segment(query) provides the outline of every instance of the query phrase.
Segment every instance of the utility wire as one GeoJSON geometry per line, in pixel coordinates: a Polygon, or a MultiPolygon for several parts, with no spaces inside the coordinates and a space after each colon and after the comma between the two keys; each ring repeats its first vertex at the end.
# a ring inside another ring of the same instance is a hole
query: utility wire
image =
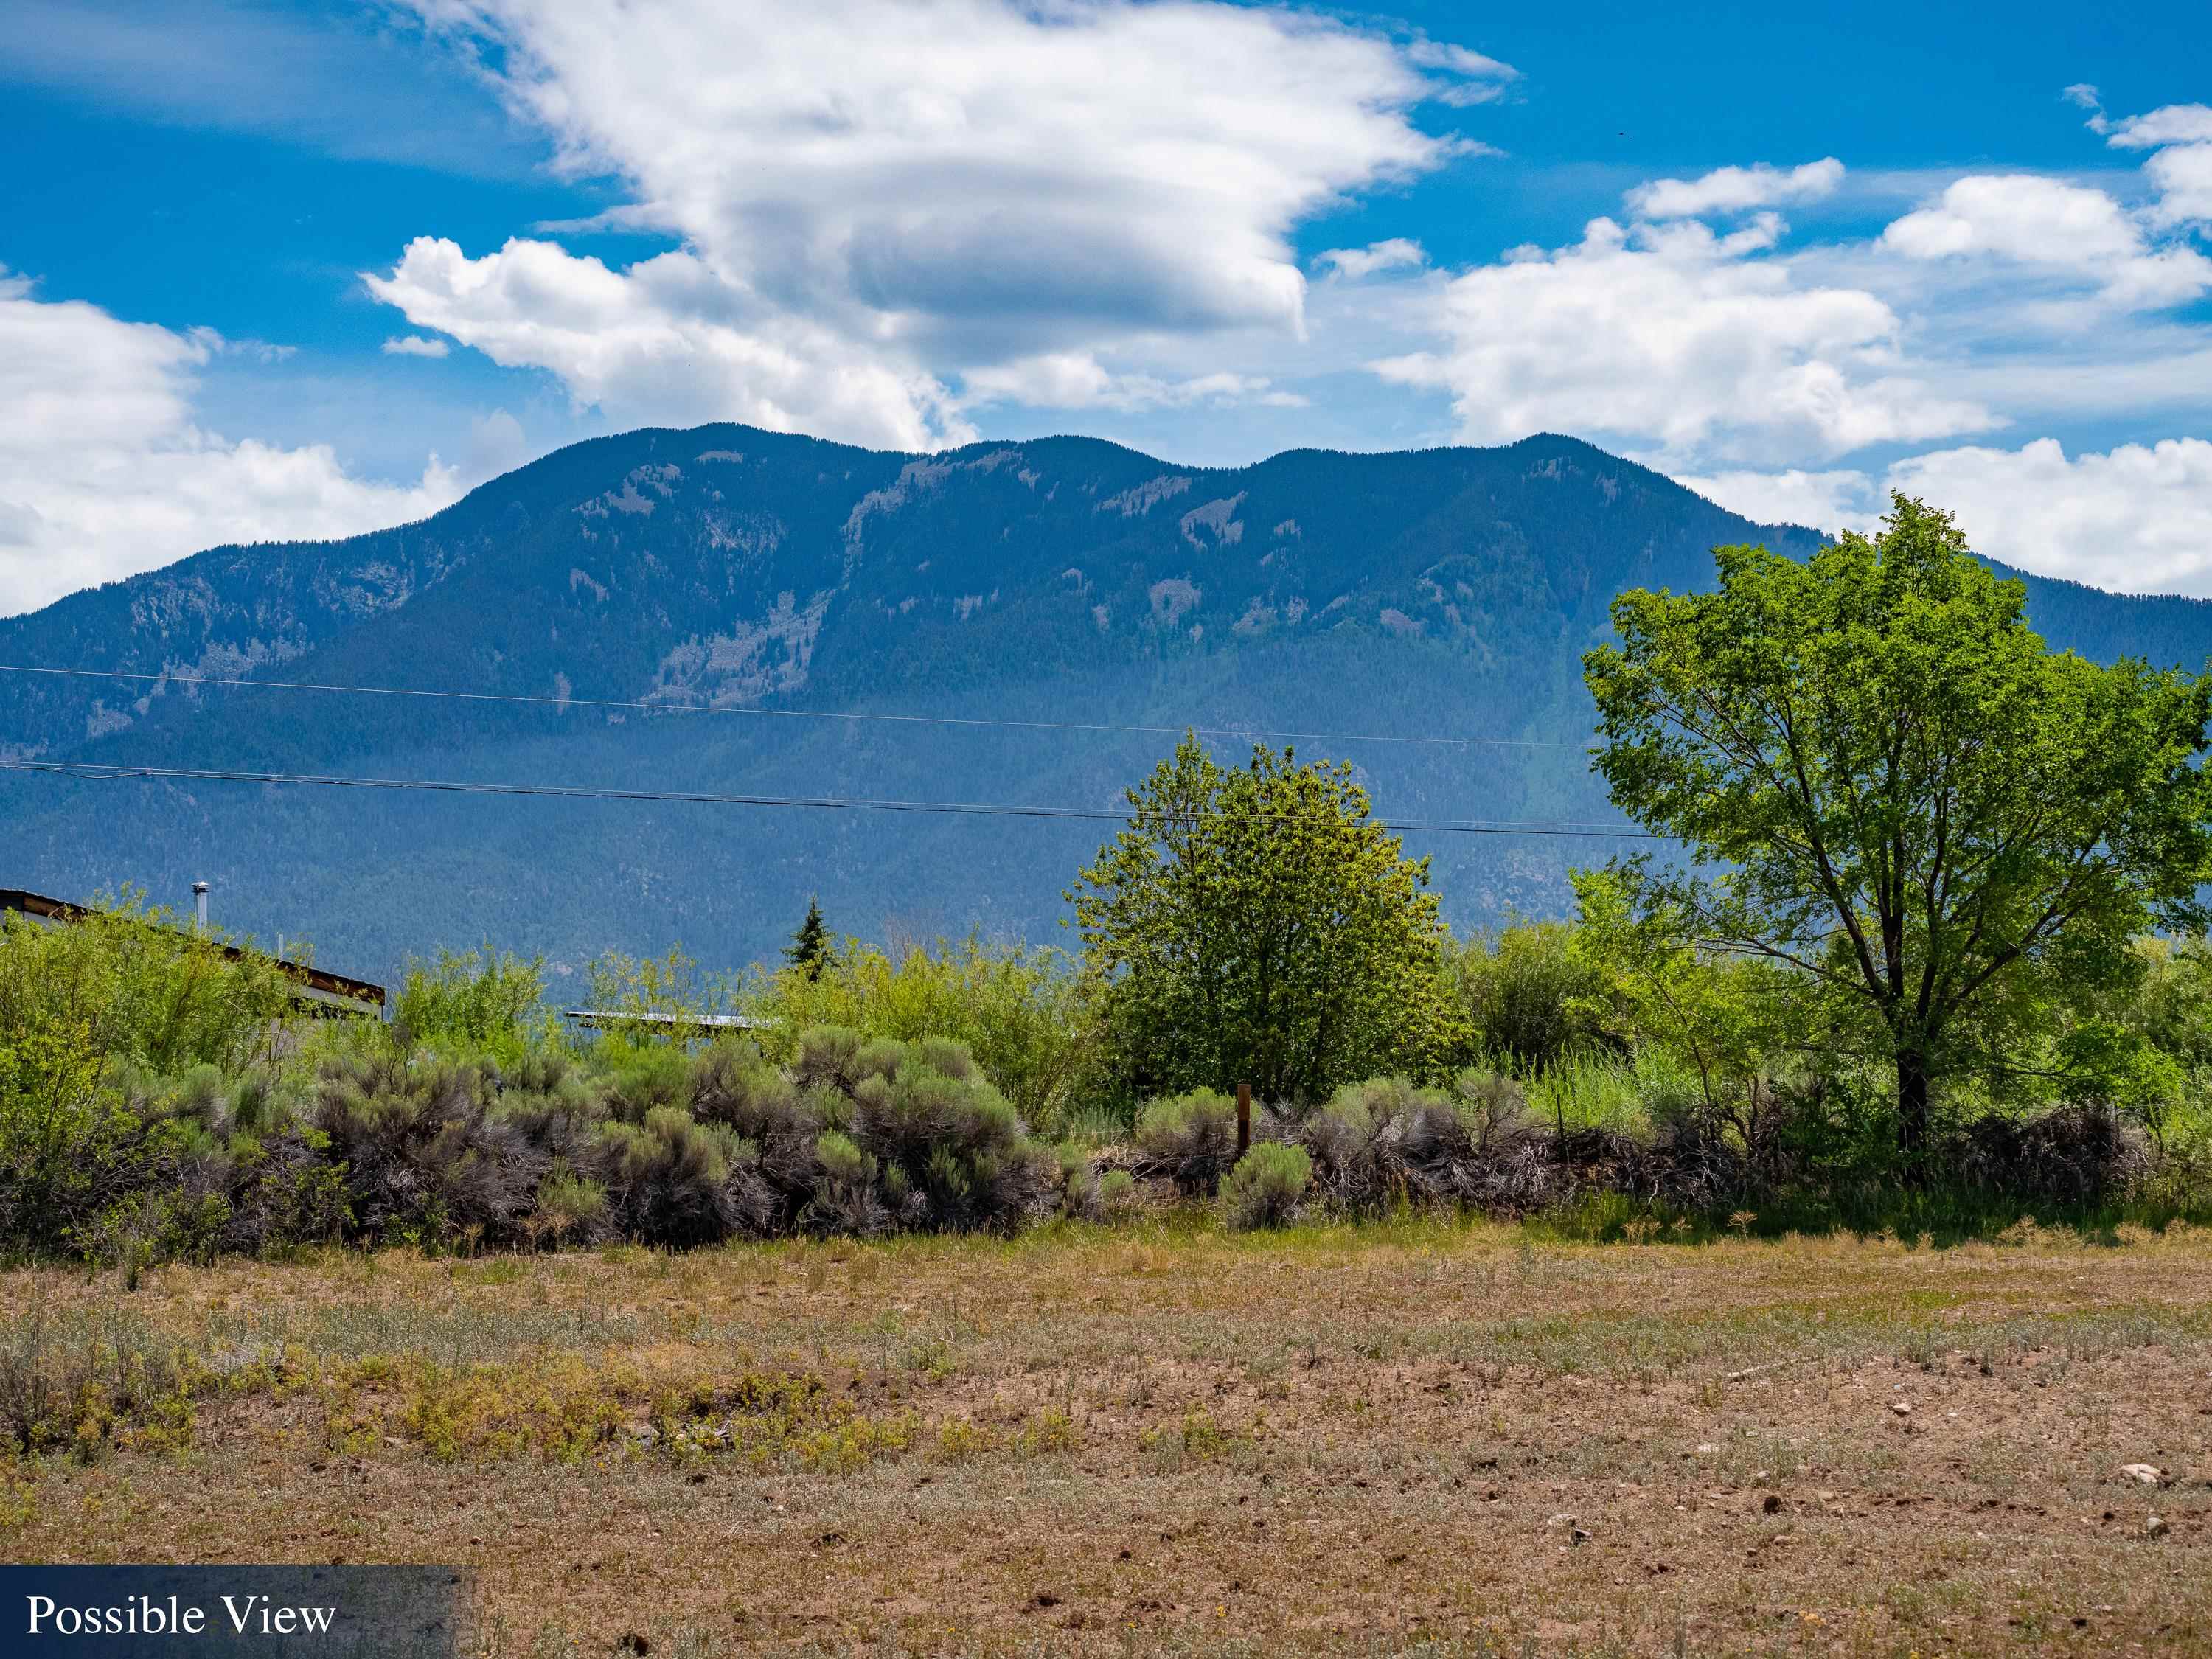
{"type": "Polygon", "coordinates": [[[1066,722],[994,718],[681,704],[644,700],[617,700],[315,683],[0,664],[0,672],[57,678],[100,678],[201,687],[257,689],[549,707],[562,712],[575,708],[669,714],[735,715],[766,718],[1139,735],[1178,735],[1188,731],[1201,735],[1265,738],[1286,741],[1395,744],[1446,747],[1488,747],[1563,750],[1587,752],[1588,744],[1564,741],[1427,735],[1397,735],[1297,732],[1241,726],[1066,722]]]}
{"type": "MultiPolygon", "coordinates": [[[[244,783],[675,804],[866,811],[1123,822],[1133,817],[1129,810],[963,802],[935,802],[841,797],[807,797],[446,780],[409,779],[110,764],[80,762],[15,760],[0,762],[0,770],[40,773],[92,781],[139,780],[244,783]]],[[[1382,826],[1394,832],[1654,840],[1668,838],[1617,825],[1583,824],[1570,821],[1501,823],[1440,820],[1397,820],[1382,826]]],[[[1280,823],[1280,818],[1251,814],[1253,822],[1280,823]]],[[[1198,816],[1169,812],[1168,818],[1198,816]]],[[[1228,822],[1229,815],[1210,814],[1228,822]]]]}

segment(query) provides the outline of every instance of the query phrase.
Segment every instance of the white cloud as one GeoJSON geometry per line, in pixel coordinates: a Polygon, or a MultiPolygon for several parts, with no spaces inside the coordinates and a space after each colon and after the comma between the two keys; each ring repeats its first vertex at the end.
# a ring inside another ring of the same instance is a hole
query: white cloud
{"type": "MultiPolygon", "coordinates": [[[[1447,105],[1459,107],[1496,101],[1506,96],[1519,72],[1510,65],[1462,46],[1416,37],[1405,49],[1407,60],[1419,66],[1446,71],[1450,77],[1434,89],[1433,95],[1447,105]]],[[[1477,146],[1487,154],[1489,147],[1477,146]]]]}
{"type": "Polygon", "coordinates": [[[2059,440],[2045,437],[2011,450],[1973,445],[1941,449],[1899,460],[1878,477],[1863,471],[1735,473],[1680,477],[1677,481],[1760,523],[1802,523],[1831,532],[1845,528],[1870,530],[1887,509],[1889,491],[1900,490],[1953,511],[1976,550],[2021,569],[2124,592],[2212,595],[2212,441],[2185,437],[2068,457],[2059,440]]]}
{"type": "Polygon", "coordinates": [[[1695,179],[1664,179],[1644,183],[1626,192],[1625,202],[1632,212],[1649,219],[1693,217],[1818,199],[1833,193],[1844,176],[1844,166],[1837,158],[1830,157],[1784,170],[1762,162],[1747,167],[1731,166],[1712,170],[1695,179]]]}
{"type": "Polygon", "coordinates": [[[2177,143],[2212,143],[2212,106],[2191,104],[2165,106],[2140,116],[2130,117],[2096,130],[2108,133],[2107,143],[2117,148],[2147,149],[2177,143]]]}
{"type": "Polygon", "coordinates": [[[380,349],[385,355],[415,356],[431,359],[442,359],[448,356],[449,347],[446,340],[434,337],[406,336],[389,337],[384,341],[380,349]]]}
{"type": "Polygon", "coordinates": [[[351,477],[326,445],[289,449],[251,440],[232,442],[197,425],[191,401],[194,372],[229,347],[210,330],[185,332],[121,320],[88,302],[38,301],[26,281],[0,274],[0,404],[10,416],[0,427],[0,615],[32,609],[82,586],[120,578],[223,542],[343,536],[425,516],[459,495],[458,476],[432,458],[418,483],[398,487],[351,477]]]}
{"type": "Polygon", "coordinates": [[[1887,483],[1951,509],[1977,550],[2021,568],[2126,592],[2167,592],[2212,596],[2212,442],[2190,438],[2119,446],[2105,453],[2083,453],[2069,459],[2057,438],[2044,438],[2014,451],[1974,447],[1942,450],[1900,462],[1889,469],[1887,483]]]}
{"type": "Polygon", "coordinates": [[[1340,248],[1327,250],[1316,256],[1313,264],[1346,280],[1357,280],[1389,270],[1420,267],[1427,263],[1427,254],[1419,241],[1406,238],[1392,238],[1372,243],[1363,248],[1340,248]]]}
{"type": "Polygon", "coordinates": [[[1784,228],[1768,214],[1726,238],[1694,222],[1625,228],[1608,219],[1592,221],[1580,243],[1552,252],[1527,247],[1437,284],[1431,299],[1429,323],[1449,342],[1443,349],[1384,359],[1371,366],[1388,380],[1448,390],[1468,441],[1502,441],[1547,428],[1657,444],[1665,456],[1781,461],[1807,452],[1837,455],[1872,443],[1918,441],[1995,428],[2002,420],[1979,404],[1948,396],[1917,375],[1900,349],[1901,319],[1881,299],[1860,289],[1799,285],[1788,262],[1766,257],[1784,228]]]}
{"type": "Polygon", "coordinates": [[[2022,174],[1969,176],[1952,183],[1936,203],[1895,221],[1882,232],[1877,247],[1910,259],[1990,258],[2073,276],[2098,283],[2102,297],[2122,307],[2165,307],[2190,302],[2212,287],[2212,260],[2184,245],[2154,246],[2142,224],[2105,191],[2043,176],[2022,174]]]}
{"type": "Polygon", "coordinates": [[[1871,483],[1865,473],[1850,470],[1814,471],[1792,469],[1777,472],[1730,471],[1705,476],[1678,475],[1675,481],[1726,508],[1762,525],[1796,525],[1832,533],[1844,528],[1866,528],[1874,515],[1870,511],[1871,483]]]}
{"type": "Polygon", "coordinates": [[[472,480],[490,478],[509,471],[532,459],[531,448],[520,422],[502,407],[471,421],[469,442],[465,453],[464,477],[472,480]]]}
{"type": "Polygon", "coordinates": [[[1012,385],[1031,359],[1118,356],[1110,374],[1146,374],[1148,340],[1257,327],[1295,339],[1304,328],[1305,286],[1287,236],[1294,224],[1367,188],[1437,167],[1467,146],[1413,124],[1416,103],[1502,85],[1512,71],[1480,55],[1419,38],[1407,44],[1316,16],[1195,0],[951,1],[908,8],[847,0],[776,8],[689,0],[645,9],[605,0],[417,0],[437,26],[481,42],[503,94],[556,140],[568,168],[622,177],[636,196],[623,219],[675,233],[682,249],[617,271],[545,241],[516,241],[472,259],[453,242],[418,239],[371,290],[414,322],[511,364],[550,369],[580,398],[626,420],[720,416],[873,442],[919,447],[967,436],[957,386],[1012,385]]]}
{"type": "Polygon", "coordinates": [[[2062,96],[2091,112],[2087,125],[2114,148],[2155,151],[2144,163],[2144,173],[2158,194],[2147,216],[2154,224],[2168,227],[2191,222],[2212,222],[2212,106],[2196,104],[2168,106],[2115,122],[2106,114],[2094,86],[2084,84],[2067,88],[2062,96]]]}
{"type": "Polygon", "coordinates": [[[2201,143],[2162,149],[2146,160],[2143,171],[2160,194],[2152,213],[2157,222],[2169,226],[2185,222],[2212,223],[2212,143],[2201,143]]]}
{"type": "Polygon", "coordinates": [[[791,313],[772,312],[731,321],[732,298],[696,255],[681,252],[659,256],[619,272],[548,242],[518,240],[474,260],[447,239],[416,238],[388,277],[366,277],[370,291],[419,325],[452,335],[505,367],[552,369],[577,399],[626,424],[691,424],[724,419],[911,450],[973,437],[943,384],[887,352],[791,313]]]}
{"type": "Polygon", "coordinates": [[[1224,371],[1178,379],[1110,371],[1088,353],[1048,354],[975,370],[965,380],[966,401],[973,405],[1004,401],[1060,410],[1107,409],[1125,412],[1161,408],[1227,407],[1249,403],[1302,407],[1304,398],[1276,389],[1268,378],[1224,371]]]}

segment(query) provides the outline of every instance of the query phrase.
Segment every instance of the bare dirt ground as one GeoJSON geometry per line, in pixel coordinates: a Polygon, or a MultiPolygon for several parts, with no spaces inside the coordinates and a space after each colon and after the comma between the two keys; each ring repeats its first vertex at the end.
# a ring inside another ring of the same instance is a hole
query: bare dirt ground
{"type": "Polygon", "coordinates": [[[1546,1244],[1507,1227],[1420,1223],[1231,1239],[1181,1220],[1016,1241],[758,1246],[671,1256],[628,1250],[454,1262],[394,1253],[151,1272],[138,1290],[60,1271],[0,1275],[0,1316],[56,1355],[107,1334],[181,1343],[190,1408],[140,1401],[82,1427],[80,1449],[0,1462],[0,1554],[15,1560],[431,1560],[473,1569],[483,1649],[496,1653],[1943,1653],[2212,1650],[2212,1232],[1931,1249],[1838,1240],[1589,1246],[1546,1244]]]}

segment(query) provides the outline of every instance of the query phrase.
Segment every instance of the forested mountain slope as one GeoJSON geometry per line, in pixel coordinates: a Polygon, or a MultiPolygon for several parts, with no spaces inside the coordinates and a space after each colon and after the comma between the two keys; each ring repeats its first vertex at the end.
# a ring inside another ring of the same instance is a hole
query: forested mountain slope
{"type": "MultiPolygon", "coordinates": [[[[337,543],[220,549],[0,623],[0,664],[494,694],[544,701],[508,703],[0,673],[0,757],[665,790],[1105,807],[1172,743],[1171,731],[1042,730],[989,721],[1176,728],[1318,732],[1300,749],[1353,762],[1393,819],[1611,821],[1581,749],[1590,724],[1577,661],[1623,586],[1706,585],[1714,544],[1755,538],[1801,556],[1819,540],[1804,529],[1759,529],[1649,471],[1570,439],[1386,454],[1290,452],[1244,469],[1182,468],[1095,439],[1054,438],[915,458],[723,425],[598,439],[543,458],[422,523],[337,543]],[[812,718],[819,714],[937,714],[974,725],[812,718]]],[[[655,951],[677,940],[717,966],[770,951],[817,892],[834,927],[872,935],[984,930],[1051,940],[1073,870],[1112,830],[1109,823],[0,775],[0,883],[77,896],[131,883],[174,902],[196,876],[216,884],[217,915],[234,928],[313,938],[328,966],[389,974],[408,952],[489,939],[572,966],[606,946],[655,951]]],[[[1559,908],[1566,868],[1618,848],[1585,837],[1415,836],[1455,921],[1559,908]]],[[[2212,647],[2212,605],[2035,581],[2031,606],[2055,643],[2199,665],[2212,647]]]]}

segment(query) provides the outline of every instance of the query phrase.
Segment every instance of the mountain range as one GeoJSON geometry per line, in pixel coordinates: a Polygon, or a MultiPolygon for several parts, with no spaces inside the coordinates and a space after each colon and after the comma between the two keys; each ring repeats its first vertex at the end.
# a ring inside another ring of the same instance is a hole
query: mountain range
{"type": "MultiPolygon", "coordinates": [[[[546,455],[422,522],[340,541],[222,547],[0,623],[0,760],[636,791],[1111,810],[1187,726],[1232,759],[1253,734],[1297,733],[1300,754],[1351,762],[1386,820],[1617,823],[1583,751],[1592,722],[1577,662],[1626,586],[1709,586],[1714,545],[1753,540],[1802,556],[1822,539],[1804,527],[1754,526],[1650,471],[1567,437],[1394,453],[1285,453],[1243,469],[1178,466],[1100,440],[1064,436],[913,456],[723,424],[600,438],[546,455]]],[[[557,979],[606,948],[656,954],[676,944],[718,969],[774,953],[817,895],[833,929],[891,940],[968,932],[1061,943],[1062,892],[1111,821],[0,772],[0,883],[76,899],[132,886],[181,908],[194,878],[210,881],[217,920],[264,941],[311,939],[322,966],[389,978],[410,955],[483,943],[545,956],[557,979]]],[[[1619,849],[1589,836],[1411,833],[1456,925],[1560,910],[1569,868],[1619,849]]],[[[2212,653],[2212,602],[2128,596],[2029,577],[2031,615],[2054,645],[2200,667],[2212,653]]]]}

